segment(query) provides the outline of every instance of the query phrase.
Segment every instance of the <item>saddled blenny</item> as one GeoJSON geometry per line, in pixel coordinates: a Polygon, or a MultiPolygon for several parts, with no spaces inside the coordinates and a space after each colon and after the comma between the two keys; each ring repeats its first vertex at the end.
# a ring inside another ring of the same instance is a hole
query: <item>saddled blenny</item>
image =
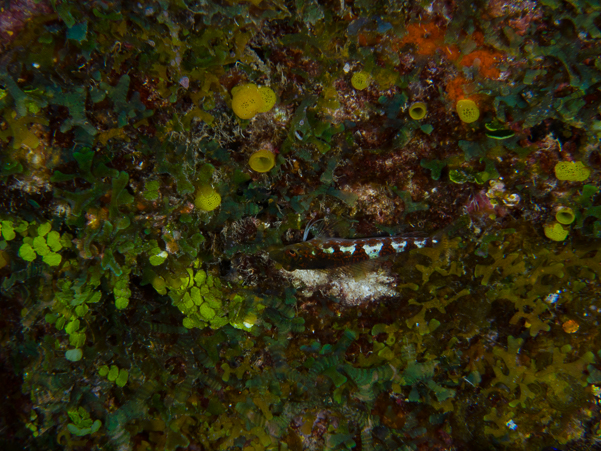
{"type": "Polygon", "coordinates": [[[334,238],[316,238],[269,251],[270,257],[277,262],[281,264],[283,268],[289,271],[297,270],[338,268],[397,255],[410,250],[434,245],[438,243],[437,238],[421,237],[394,236],[396,237],[381,237],[352,239],[334,238]]]}

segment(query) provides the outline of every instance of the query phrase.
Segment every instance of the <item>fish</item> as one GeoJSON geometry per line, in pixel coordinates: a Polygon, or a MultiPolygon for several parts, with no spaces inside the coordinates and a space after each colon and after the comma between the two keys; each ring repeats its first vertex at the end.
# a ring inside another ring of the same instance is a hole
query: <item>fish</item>
{"type": "Polygon", "coordinates": [[[338,238],[315,238],[269,251],[270,257],[288,271],[299,270],[323,270],[339,268],[363,263],[398,255],[413,249],[428,247],[437,244],[438,240],[432,237],[423,237],[419,238],[411,237],[397,236],[393,237],[381,237],[350,239],[338,238]]]}

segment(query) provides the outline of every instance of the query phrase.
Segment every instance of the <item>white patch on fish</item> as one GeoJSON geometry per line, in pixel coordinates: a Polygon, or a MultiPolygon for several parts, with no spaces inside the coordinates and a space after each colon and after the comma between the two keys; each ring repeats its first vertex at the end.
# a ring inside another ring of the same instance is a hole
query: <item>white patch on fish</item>
{"type": "Polygon", "coordinates": [[[407,245],[407,242],[405,241],[400,242],[392,241],[391,245],[395,251],[399,252],[403,252],[407,245]]]}
{"type": "Polygon", "coordinates": [[[366,245],[368,244],[363,245],[363,248],[368,256],[373,259],[378,257],[382,248],[383,244],[384,243],[379,243],[375,245],[366,245]]]}

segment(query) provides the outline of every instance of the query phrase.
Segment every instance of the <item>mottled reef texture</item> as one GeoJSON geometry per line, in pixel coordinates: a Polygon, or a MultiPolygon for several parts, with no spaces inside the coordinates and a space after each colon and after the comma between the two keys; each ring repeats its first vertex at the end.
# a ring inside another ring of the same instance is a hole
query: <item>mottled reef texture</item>
{"type": "Polygon", "coordinates": [[[465,2],[262,0],[130,2],[45,0],[0,2],[0,387],[0,449],[135,450],[592,450],[601,447],[601,298],[601,149],[601,6],[596,0],[488,1],[465,2]],[[372,263],[321,271],[287,271],[270,258],[285,246],[316,237],[355,239],[390,235],[436,239],[439,243],[372,263]]]}

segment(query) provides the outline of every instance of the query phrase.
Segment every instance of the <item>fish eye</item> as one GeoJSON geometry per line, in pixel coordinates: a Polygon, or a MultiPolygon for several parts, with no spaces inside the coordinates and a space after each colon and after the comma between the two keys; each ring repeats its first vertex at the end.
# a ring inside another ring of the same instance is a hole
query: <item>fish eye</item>
{"type": "Polygon", "coordinates": [[[287,250],[286,252],[289,256],[294,257],[297,255],[295,251],[291,250],[287,250]]]}

